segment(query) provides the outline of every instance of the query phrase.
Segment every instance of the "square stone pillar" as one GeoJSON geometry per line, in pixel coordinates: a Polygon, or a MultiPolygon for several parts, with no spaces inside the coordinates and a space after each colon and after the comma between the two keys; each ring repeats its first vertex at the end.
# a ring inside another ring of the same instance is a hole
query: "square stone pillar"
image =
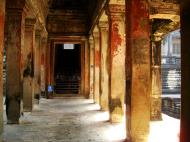
{"type": "Polygon", "coordinates": [[[84,72],[85,72],[84,78],[86,79],[84,80],[85,86],[84,91],[85,95],[84,93],[85,98],[89,98],[90,88],[89,86],[90,82],[90,78],[89,80],[90,74],[90,67],[89,69],[90,63],[90,48],[88,42],[88,40],[85,40],[85,44],[84,51],[85,49],[84,54],[84,67],[85,65],[84,69],[85,68],[84,72]]]}
{"type": "Polygon", "coordinates": [[[40,59],[41,43],[41,32],[43,31],[39,30],[36,30],[35,35],[35,41],[34,56],[34,98],[35,102],[33,102],[38,104],[39,102],[41,92],[40,89],[40,72],[41,66],[40,61],[41,57],[40,59]]]}
{"type": "Polygon", "coordinates": [[[190,34],[190,11],[190,1],[188,0],[185,0],[181,1],[181,11],[180,15],[181,21],[181,124],[180,129],[181,127],[180,134],[180,142],[189,142],[190,140],[189,131],[190,133],[190,59],[189,61],[190,55],[190,47],[189,49],[190,42],[190,38],[189,40],[190,34]]]}
{"type": "Polygon", "coordinates": [[[94,99],[94,41],[93,36],[90,36],[89,40],[90,52],[90,99],[94,99]]]}
{"type": "Polygon", "coordinates": [[[126,39],[127,48],[126,51],[126,76],[127,74],[126,81],[126,109],[127,131],[127,140],[134,142],[147,142],[148,140],[149,129],[150,115],[150,90],[151,86],[150,73],[150,30],[149,11],[148,0],[126,0],[126,39]]]}
{"type": "Polygon", "coordinates": [[[33,107],[34,95],[34,57],[35,39],[35,31],[34,26],[36,22],[36,20],[34,19],[26,19],[25,22],[25,48],[22,49],[24,63],[23,80],[23,107],[24,111],[28,112],[32,111],[33,107]]]}
{"type": "MultiPolygon", "coordinates": [[[[4,103],[3,105],[3,89],[4,91],[3,84],[3,63],[4,65],[3,60],[3,54],[0,54],[0,141],[3,141],[2,135],[3,133],[3,107],[4,103]]],[[[0,3],[0,52],[3,53],[4,53],[4,30],[5,10],[5,0],[1,0],[0,3]]]]}
{"type": "Polygon", "coordinates": [[[106,111],[110,110],[108,108],[109,104],[108,106],[109,98],[108,100],[109,92],[109,71],[108,73],[109,67],[109,58],[108,41],[108,34],[109,36],[108,27],[108,22],[106,21],[99,21],[100,37],[101,38],[100,43],[101,48],[100,49],[101,62],[100,66],[101,70],[101,78],[100,82],[101,86],[100,97],[100,105],[102,110],[106,111]]]}
{"type": "Polygon", "coordinates": [[[99,29],[96,27],[93,33],[95,47],[94,58],[94,65],[95,63],[94,72],[94,77],[95,75],[94,84],[94,97],[95,103],[100,104],[100,36],[99,29]]]}
{"type": "Polygon", "coordinates": [[[50,68],[51,70],[50,65],[50,50],[51,46],[53,46],[52,42],[49,38],[47,41],[47,46],[45,48],[46,53],[45,57],[46,61],[45,59],[45,64],[46,78],[46,86],[45,84],[46,95],[49,95],[46,93],[48,93],[48,89],[47,91],[48,88],[48,84],[49,86],[51,84],[51,80],[50,75],[51,77],[50,72],[50,68]]]}
{"type": "MultiPolygon", "coordinates": [[[[23,9],[12,9],[7,8],[6,15],[6,22],[5,26],[6,32],[6,44],[7,62],[6,67],[7,71],[6,82],[6,111],[8,122],[6,123],[19,123],[20,113],[21,108],[22,92],[23,92],[22,87],[22,81],[21,83],[22,78],[22,74],[21,70],[23,66],[21,51],[24,47],[24,36],[25,20],[24,16],[23,9]]],[[[11,4],[14,5],[14,3],[11,4]]]]}
{"type": "Polygon", "coordinates": [[[162,113],[161,106],[161,97],[162,93],[161,78],[161,40],[157,40],[159,41],[152,41],[152,53],[151,74],[151,79],[152,83],[151,90],[151,112],[150,119],[153,121],[163,120],[162,119],[161,111],[162,113]]]}
{"type": "Polygon", "coordinates": [[[47,83],[46,80],[47,82],[46,78],[47,74],[46,65],[47,67],[45,60],[46,62],[47,43],[47,38],[45,37],[43,37],[41,41],[40,56],[40,85],[41,95],[44,96],[45,96],[46,90],[46,85],[47,83]]]}
{"type": "Polygon", "coordinates": [[[110,53],[110,68],[109,66],[110,74],[110,85],[109,94],[110,92],[109,98],[109,102],[110,118],[111,122],[122,122],[122,120],[124,116],[124,105],[125,85],[125,56],[126,52],[125,35],[125,5],[111,4],[109,6],[109,10],[108,14],[109,18],[109,28],[110,32],[109,33],[109,37],[110,53]]]}

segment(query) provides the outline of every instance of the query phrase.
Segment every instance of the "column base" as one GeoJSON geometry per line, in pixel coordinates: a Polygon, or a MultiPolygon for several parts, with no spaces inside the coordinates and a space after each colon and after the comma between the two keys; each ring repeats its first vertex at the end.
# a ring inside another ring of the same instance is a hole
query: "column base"
{"type": "Polygon", "coordinates": [[[161,97],[157,96],[159,97],[151,97],[151,113],[150,120],[153,121],[161,121],[162,120],[161,107],[161,97]]]}
{"type": "Polygon", "coordinates": [[[15,121],[17,120],[7,120],[7,124],[19,124],[19,120],[15,121]]]}
{"type": "Polygon", "coordinates": [[[21,101],[17,99],[19,97],[7,97],[6,100],[6,108],[7,120],[7,124],[19,124],[19,120],[21,112],[21,101]]]}
{"type": "Polygon", "coordinates": [[[123,121],[123,117],[121,115],[117,114],[110,114],[110,122],[113,123],[122,123],[123,121]]]}

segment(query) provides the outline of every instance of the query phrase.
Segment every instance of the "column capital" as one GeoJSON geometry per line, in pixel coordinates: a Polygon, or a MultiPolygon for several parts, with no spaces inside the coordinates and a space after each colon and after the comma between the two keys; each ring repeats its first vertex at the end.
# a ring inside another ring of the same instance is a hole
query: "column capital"
{"type": "Polygon", "coordinates": [[[42,37],[42,43],[48,43],[49,42],[50,44],[51,41],[47,39],[49,38],[46,37],[42,37]]]}
{"type": "Polygon", "coordinates": [[[42,35],[42,30],[38,29],[36,29],[35,32],[35,36],[37,37],[41,37],[42,35]]]}
{"type": "Polygon", "coordinates": [[[109,26],[108,21],[99,21],[98,25],[101,31],[103,29],[108,30],[109,26]]]}
{"type": "Polygon", "coordinates": [[[25,21],[25,26],[31,27],[29,26],[33,27],[36,23],[36,19],[30,18],[26,18],[25,21]]]}
{"type": "Polygon", "coordinates": [[[89,42],[91,45],[94,41],[94,39],[92,35],[89,37],[89,42]]]}
{"type": "Polygon", "coordinates": [[[162,37],[154,34],[152,40],[154,42],[158,42],[162,40],[162,37]]]}
{"type": "Polygon", "coordinates": [[[109,4],[107,8],[107,11],[106,11],[108,15],[112,16],[113,15],[120,15],[125,14],[125,5],[121,4],[109,4]]]}
{"type": "Polygon", "coordinates": [[[96,26],[93,32],[93,37],[95,38],[99,38],[100,37],[99,28],[96,26]]]}

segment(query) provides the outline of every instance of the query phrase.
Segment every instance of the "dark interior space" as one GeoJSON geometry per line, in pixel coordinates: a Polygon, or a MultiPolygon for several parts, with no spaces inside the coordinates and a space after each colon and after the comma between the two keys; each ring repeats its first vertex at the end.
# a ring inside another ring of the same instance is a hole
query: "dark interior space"
{"type": "Polygon", "coordinates": [[[58,94],[77,94],[79,93],[80,85],[81,71],[80,48],[80,44],[57,44],[55,48],[55,63],[54,70],[55,88],[55,93],[58,94]]]}

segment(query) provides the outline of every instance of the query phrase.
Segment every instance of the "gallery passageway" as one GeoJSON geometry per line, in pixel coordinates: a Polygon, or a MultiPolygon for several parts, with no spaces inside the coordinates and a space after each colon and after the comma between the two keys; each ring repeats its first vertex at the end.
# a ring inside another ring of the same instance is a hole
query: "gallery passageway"
{"type": "MultiPolygon", "coordinates": [[[[190,86],[190,64],[189,60],[190,50],[189,46],[190,24],[190,2],[186,0],[181,1],[177,0],[0,0],[0,53],[0,97],[0,141],[12,141],[16,142],[29,140],[34,142],[43,141],[69,141],[92,141],[96,142],[103,141],[109,141],[112,136],[119,136],[124,133],[126,137],[125,141],[134,142],[148,142],[150,138],[156,137],[153,128],[157,128],[156,124],[161,124],[158,126],[164,126],[163,130],[168,130],[166,133],[173,132],[172,138],[177,138],[181,142],[189,142],[190,122],[190,86]],[[175,82],[173,82],[173,73],[176,66],[167,64],[168,62],[179,61],[177,57],[164,59],[162,57],[161,50],[163,41],[168,34],[178,29],[180,33],[180,37],[169,36],[175,40],[169,44],[172,45],[168,51],[181,53],[181,64],[179,64],[181,71],[181,79],[174,78],[175,82]],[[178,119],[172,118],[171,122],[176,122],[172,126],[177,126],[178,130],[174,132],[167,128],[174,129],[163,124],[168,116],[162,114],[162,110],[167,113],[173,113],[178,119]],[[173,99],[169,94],[166,99],[162,102],[162,92],[174,92],[173,88],[175,84],[179,84],[178,87],[179,98],[173,99]],[[124,124],[124,128],[118,128],[113,134],[109,133],[107,138],[107,131],[112,131],[113,126],[124,124]],[[170,81],[164,81],[162,66],[165,59],[166,75],[170,81]],[[97,121],[102,114],[105,114],[106,120],[97,121]],[[100,109],[88,110],[92,107],[96,107],[100,109]],[[42,132],[45,127],[48,134],[42,132]],[[171,72],[171,65],[174,69],[171,72]]],[[[172,139],[168,142],[174,142],[172,139]]]]}
{"type": "Polygon", "coordinates": [[[5,125],[4,132],[4,142],[110,142],[112,141],[123,142],[125,138],[125,126],[121,124],[109,124],[109,117],[108,112],[104,112],[100,111],[100,107],[96,104],[93,103],[93,100],[88,100],[81,97],[75,98],[65,98],[48,100],[46,99],[42,99],[40,105],[34,108],[33,112],[24,114],[26,116],[22,116],[21,119],[20,125],[5,125]],[[117,134],[113,134],[117,131],[120,132],[117,134]]]}

